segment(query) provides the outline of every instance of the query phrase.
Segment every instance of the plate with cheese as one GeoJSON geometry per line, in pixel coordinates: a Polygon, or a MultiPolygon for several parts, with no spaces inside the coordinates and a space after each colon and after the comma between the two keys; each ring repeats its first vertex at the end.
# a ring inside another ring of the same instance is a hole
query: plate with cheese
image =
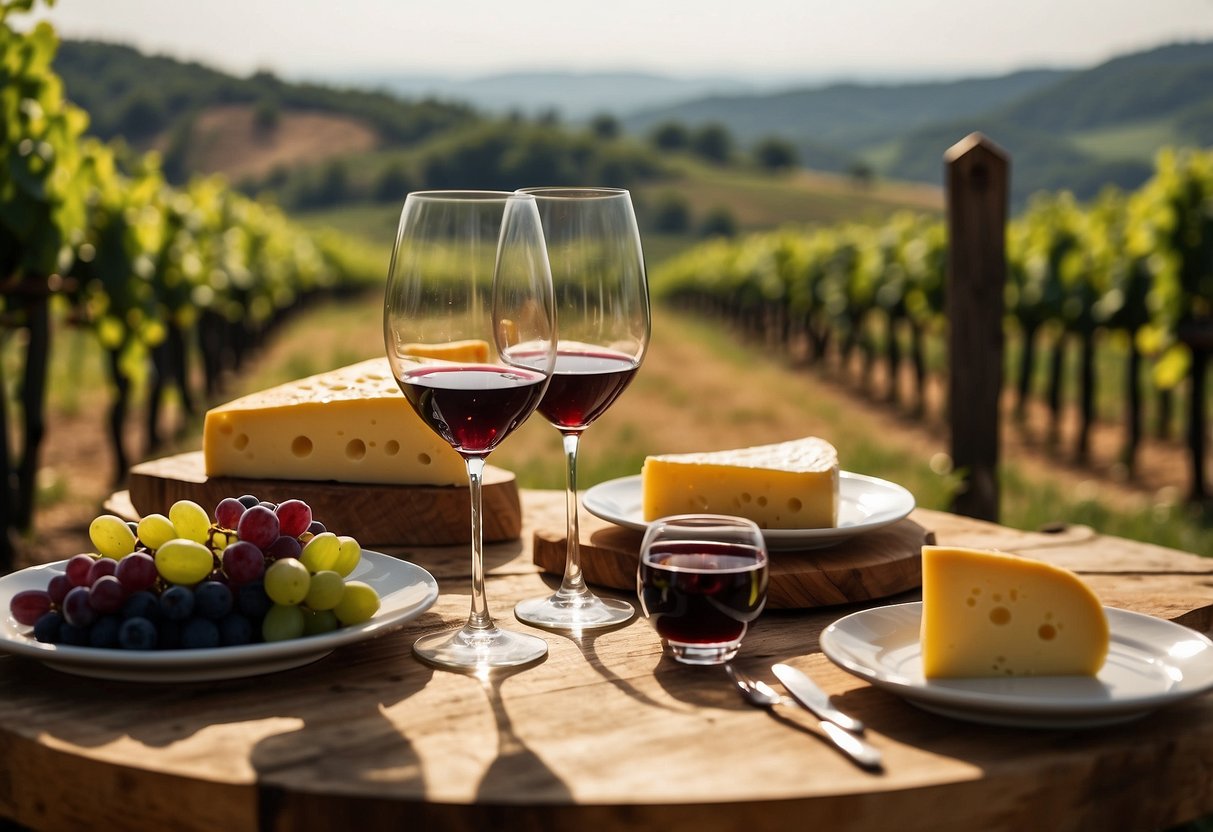
{"type": "Polygon", "coordinates": [[[650,456],[646,460],[641,474],[608,481],[589,488],[582,497],[586,511],[618,525],[642,531],[658,517],[691,513],[710,513],[745,516],[758,524],[770,549],[799,550],[830,547],[863,533],[887,526],[908,516],[915,506],[914,496],[902,486],[878,478],[840,470],[835,449],[822,439],[810,438],[728,451],[650,456]]]}
{"type": "Polygon", "coordinates": [[[1005,553],[949,547],[923,546],[923,601],[868,609],[846,616],[827,627],[819,639],[822,652],[840,667],[928,711],[969,721],[1018,727],[1075,728],[1103,726],[1136,719],[1156,709],[1213,689],[1213,641],[1189,628],[1156,617],[1105,606],[1076,574],[1046,562],[1005,553]]]}

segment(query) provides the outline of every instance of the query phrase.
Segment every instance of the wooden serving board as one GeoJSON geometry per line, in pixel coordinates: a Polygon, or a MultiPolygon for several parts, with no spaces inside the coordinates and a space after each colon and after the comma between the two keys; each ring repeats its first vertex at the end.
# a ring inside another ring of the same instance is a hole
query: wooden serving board
{"type": "MultiPolygon", "coordinates": [[[[356,537],[363,546],[391,546],[469,544],[471,535],[469,489],[465,486],[413,486],[205,476],[202,452],[192,452],[138,464],[129,471],[128,484],[131,503],[140,516],[166,512],[173,502],[182,499],[194,500],[210,512],[223,497],[253,494],[262,499],[277,502],[293,498],[304,500],[312,507],[314,516],[335,532],[356,537]]],[[[522,521],[519,493],[513,472],[486,465],[482,490],[484,539],[490,542],[517,540],[520,536],[522,521]]]]}
{"type": "MultiPolygon", "coordinates": [[[[921,545],[934,541],[934,534],[910,519],[857,536],[830,548],[801,551],[771,550],[767,608],[780,609],[802,609],[853,603],[887,597],[918,588],[921,584],[921,545]]],[[[614,525],[581,511],[581,564],[587,582],[634,593],[642,532],[614,525]]],[[[565,568],[567,534],[563,529],[539,528],[533,536],[533,561],[545,571],[560,576],[565,568]]]]}

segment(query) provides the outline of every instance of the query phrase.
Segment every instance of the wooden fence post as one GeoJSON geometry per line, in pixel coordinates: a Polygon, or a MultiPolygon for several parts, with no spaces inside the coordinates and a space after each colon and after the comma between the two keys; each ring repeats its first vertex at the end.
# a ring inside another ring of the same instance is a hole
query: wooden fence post
{"type": "Polygon", "coordinates": [[[948,411],[951,430],[951,454],[954,467],[963,477],[951,508],[956,513],[991,521],[998,520],[999,506],[998,468],[1000,394],[1002,383],[1004,292],[1006,277],[1005,231],[1009,199],[1009,156],[981,133],[972,133],[945,152],[948,234],[947,278],[945,311],[949,326],[948,344],[949,366],[948,411]]]}

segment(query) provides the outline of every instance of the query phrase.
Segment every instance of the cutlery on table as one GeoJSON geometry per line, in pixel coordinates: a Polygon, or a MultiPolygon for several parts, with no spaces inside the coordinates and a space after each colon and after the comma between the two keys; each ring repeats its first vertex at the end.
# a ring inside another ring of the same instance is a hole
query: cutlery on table
{"type": "Polygon", "coordinates": [[[863,734],[865,727],[861,721],[843,712],[833,705],[825,691],[800,670],[780,662],[772,667],[774,674],[798,702],[818,717],[856,734],[863,734]]]}
{"type": "MultiPolygon", "coordinates": [[[[870,770],[881,770],[883,766],[881,752],[864,739],[841,728],[832,722],[819,719],[818,726],[833,745],[861,767],[870,770]]],[[[777,705],[797,705],[794,701],[784,697],[764,682],[752,678],[730,665],[726,665],[726,670],[745,700],[752,705],[770,710],[777,705]]]]}

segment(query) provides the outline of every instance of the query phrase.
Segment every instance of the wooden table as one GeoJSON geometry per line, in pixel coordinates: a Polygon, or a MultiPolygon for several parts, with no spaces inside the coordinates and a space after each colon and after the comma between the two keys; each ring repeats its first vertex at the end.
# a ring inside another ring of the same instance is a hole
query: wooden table
{"type": "MultiPolygon", "coordinates": [[[[487,679],[433,670],[412,658],[410,644],[419,634],[462,622],[469,606],[465,547],[409,551],[438,578],[444,593],[433,609],[400,632],[341,649],[311,666],[259,678],[185,685],[134,684],[69,677],[27,659],[0,657],[0,814],[37,828],[223,829],[431,828],[560,828],[652,830],[923,829],[1155,829],[1213,812],[1213,695],[1191,699],[1122,726],[1085,730],[1029,730],[977,726],[926,713],[835,668],[817,649],[818,632],[850,608],[764,614],[748,636],[738,664],[770,680],[769,664],[783,660],[810,672],[842,704],[869,724],[871,740],[886,754],[884,774],[863,773],[826,745],[807,721],[746,707],[718,668],[684,667],[662,657],[658,639],[643,619],[615,631],[578,639],[549,633],[550,656],[540,665],[487,679]]],[[[945,543],[989,545],[1032,553],[1080,571],[1106,603],[1176,620],[1206,632],[1213,628],[1213,561],[1074,528],[1060,535],[1028,534],[937,512],[918,510],[913,517],[945,543]]],[[[554,584],[530,563],[531,530],[563,523],[562,494],[524,491],[524,540],[488,548],[490,608],[510,627],[512,603],[554,584]]]]}

